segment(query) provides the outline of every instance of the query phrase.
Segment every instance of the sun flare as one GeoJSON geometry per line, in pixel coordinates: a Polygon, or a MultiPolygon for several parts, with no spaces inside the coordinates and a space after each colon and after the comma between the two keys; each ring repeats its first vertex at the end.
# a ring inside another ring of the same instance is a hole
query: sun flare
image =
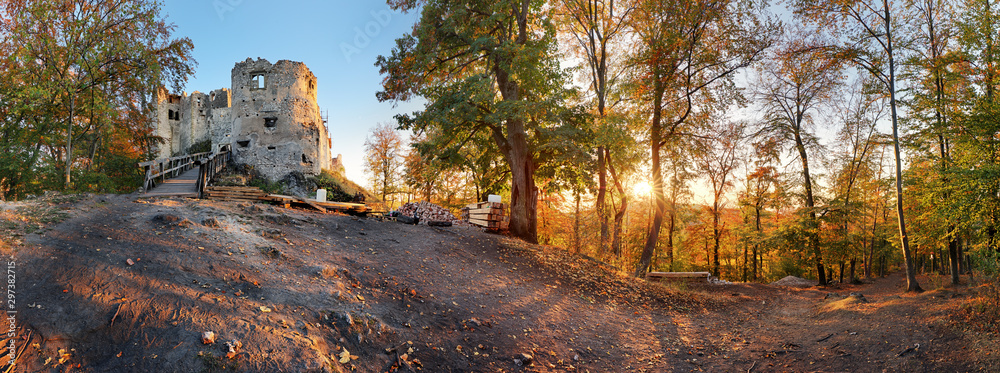
{"type": "Polygon", "coordinates": [[[652,190],[652,186],[649,182],[644,181],[634,184],[632,188],[634,194],[641,196],[649,194],[652,190]]]}

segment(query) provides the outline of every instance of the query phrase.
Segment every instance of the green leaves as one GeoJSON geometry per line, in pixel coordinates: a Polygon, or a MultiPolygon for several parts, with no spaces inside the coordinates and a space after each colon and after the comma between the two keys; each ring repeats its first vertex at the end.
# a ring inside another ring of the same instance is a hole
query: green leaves
{"type": "MultiPolygon", "coordinates": [[[[390,5],[408,11],[421,3],[421,18],[411,33],[400,38],[390,56],[380,56],[376,63],[384,77],[383,90],[375,95],[381,101],[407,100],[420,95],[428,101],[424,110],[399,118],[401,127],[429,135],[427,140],[442,147],[448,160],[454,161],[454,156],[464,154],[459,149],[475,140],[489,139],[493,143],[475,142],[500,152],[510,174],[512,198],[511,232],[532,242],[536,240],[536,225],[534,173],[538,168],[539,138],[546,136],[544,132],[563,123],[567,93],[564,85],[567,75],[559,69],[554,27],[544,13],[545,2],[536,0],[505,0],[490,2],[456,2],[444,0],[423,1],[390,1],[390,5]]],[[[491,149],[480,146],[475,163],[481,164],[490,159],[491,149]]]]}
{"type": "MultiPolygon", "coordinates": [[[[135,190],[136,182],[134,163],[142,159],[155,140],[150,134],[149,117],[156,88],[166,84],[179,88],[193,72],[194,62],[190,57],[193,45],[189,39],[171,39],[173,27],[165,22],[155,1],[135,0],[114,2],[78,0],[6,1],[0,13],[18,15],[0,23],[0,51],[6,52],[0,62],[0,75],[5,76],[0,86],[0,148],[19,153],[0,162],[0,192],[18,196],[30,191],[23,183],[36,178],[30,175],[42,170],[51,175],[55,170],[85,179],[76,185],[80,190],[111,191],[135,190]],[[132,164],[123,170],[123,164],[132,164]]],[[[30,188],[52,189],[59,185],[33,183],[30,188]]]]}

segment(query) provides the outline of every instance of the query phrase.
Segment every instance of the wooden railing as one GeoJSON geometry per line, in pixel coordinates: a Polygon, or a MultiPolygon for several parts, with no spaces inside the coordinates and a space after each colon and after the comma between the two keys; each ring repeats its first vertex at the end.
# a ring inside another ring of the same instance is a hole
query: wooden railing
{"type": "Polygon", "coordinates": [[[210,156],[211,152],[199,153],[144,162],[138,164],[139,167],[144,169],[145,177],[143,183],[143,192],[146,192],[154,187],[157,183],[161,183],[167,179],[177,176],[195,166],[197,161],[210,156]]]}
{"type": "Polygon", "coordinates": [[[231,153],[228,146],[223,146],[220,151],[202,159],[196,161],[200,168],[197,186],[197,190],[199,198],[203,198],[205,189],[215,176],[215,175],[223,170],[229,162],[231,155],[231,153]]]}

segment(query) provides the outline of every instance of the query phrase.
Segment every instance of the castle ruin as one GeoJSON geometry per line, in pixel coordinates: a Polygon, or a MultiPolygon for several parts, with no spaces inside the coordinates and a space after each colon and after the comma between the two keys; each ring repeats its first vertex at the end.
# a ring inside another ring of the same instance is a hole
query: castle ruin
{"type": "Polygon", "coordinates": [[[316,100],[317,79],[304,63],[285,60],[272,64],[264,59],[249,59],[235,64],[231,74],[232,87],[213,90],[207,95],[200,92],[172,94],[162,87],[157,92],[157,114],[154,122],[156,135],[167,141],[158,148],[158,159],[187,153],[197,145],[209,145],[213,152],[227,145],[232,151],[233,163],[249,165],[272,181],[279,181],[295,170],[307,176],[317,175],[324,169],[341,168],[339,156],[331,159],[331,141],[316,100]]]}

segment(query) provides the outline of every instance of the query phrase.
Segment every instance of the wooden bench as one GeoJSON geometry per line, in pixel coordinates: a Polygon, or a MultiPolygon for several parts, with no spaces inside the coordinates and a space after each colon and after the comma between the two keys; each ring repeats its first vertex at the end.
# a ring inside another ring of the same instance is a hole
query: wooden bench
{"type": "Polygon", "coordinates": [[[711,276],[710,272],[650,272],[645,275],[646,281],[665,282],[692,282],[690,283],[700,282],[707,283],[710,276],[711,276]]]}

